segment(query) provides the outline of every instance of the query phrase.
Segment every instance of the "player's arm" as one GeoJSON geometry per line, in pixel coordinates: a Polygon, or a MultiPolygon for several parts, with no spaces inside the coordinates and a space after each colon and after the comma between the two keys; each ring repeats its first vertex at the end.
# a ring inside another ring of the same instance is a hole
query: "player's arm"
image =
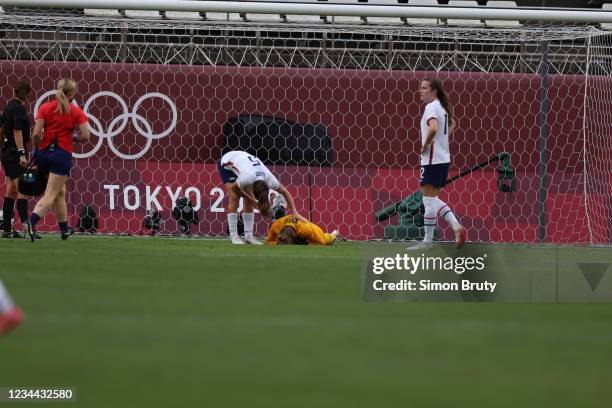
{"type": "Polygon", "coordinates": [[[298,230],[297,228],[298,236],[305,238],[310,244],[321,245],[331,245],[335,240],[335,236],[331,234],[326,233],[317,225],[311,222],[302,222],[297,224],[298,230]]]}
{"type": "Polygon", "coordinates": [[[297,212],[295,205],[295,203],[291,194],[286,188],[284,185],[280,184],[277,190],[276,191],[282,195],[285,199],[287,203],[289,209],[294,217],[301,221],[308,222],[308,220],[297,212]]]}
{"type": "Polygon", "coordinates": [[[15,144],[19,157],[19,161],[21,166],[25,167],[27,165],[27,161],[26,154],[23,137],[23,131],[26,129],[22,129],[23,124],[26,120],[25,112],[18,112],[15,117],[15,120],[13,132],[15,144]]]}
{"type": "Polygon", "coordinates": [[[430,147],[432,143],[438,129],[437,119],[434,117],[430,117],[432,118],[427,119],[427,130],[427,135],[426,139],[421,148],[421,149],[420,153],[423,154],[430,147]]]}
{"type": "Polygon", "coordinates": [[[79,133],[78,140],[79,142],[84,143],[89,141],[90,137],[90,133],[87,122],[84,123],[80,124],[79,123],[78,128],[79,133]]]}
{"type": "Polygon", "coordinates": [[[78,108],[77,117],[78,131],[79,135],[77,140],[82,143],[88,142],[90,138],[90,134],[87,117],[84,112],[79,109],[78,108]]]}
{"type": "Polygon", "coordinates": [[[236,189],[237,194],[242,196],[246,199],[250,200],[256,207],[258,206],[258,202],[256,198],[252,195],[248,189],[243,189],[237,186],[237,184],[233,184],[236,189]]]}
{"type": "Polygon", "coordinates": [[[0,142],[4,140],[4,118],[2,113],[0,113],[0,142]]]}
{"type": "Polygon", "coordinates": [[[42,132],[43,129],[45,124],[45,120],[43,119],[37,119],[32,137],[32,142],[34,150],[35,149],[37,149],[40,143],[42,132]]]}
{"type": "Polygon", "coordinates": [[[13,131],[14,139],[18,154],[19,158],[19,161],[20,165],[24,167],[27,166],[27,162],[26,153],[23,141],[23,133],[21,129],[14,129],[13,131]]]}
{"type": "Polygon", "coordinates": [[[450,126],[448,130],[448,134],[449,136],[453,133],[457,126],[457,123],[454,117],[451,120],[450,126]]]}

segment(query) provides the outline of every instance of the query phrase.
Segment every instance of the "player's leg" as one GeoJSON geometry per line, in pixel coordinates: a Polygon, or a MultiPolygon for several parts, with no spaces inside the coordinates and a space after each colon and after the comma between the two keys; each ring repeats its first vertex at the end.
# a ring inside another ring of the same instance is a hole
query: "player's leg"
{"type": "Polygon", "coordinates": [[[1,280],[0,281],[0,336],[6,334],[19,325],[22,319],[22,312],[15,304],[13,300],[8,293],[1,280]]]}
{"type": "Polygon", "coordinates": [[[5,194],[3,204],[3,227],[2,238],[9,238],[13,237],[12,223],[11,221],[14,215],[14,207],[18,194],[16,184],[17,179],[13,179],[7,175],[5,178],[5,194]]]}
{"type": "Polygon", "coordinates": [[[452,211],[448,204],[436,197],[437,215],[444,219],[445,221],[449,223],[455,232],[455,236],[456,242],[458,248],[462,246],[465,242],[467,238],[467,232],[465,228],[461,225],[452,211]]]}
{"type": "MultiPolygon", "coordinates": [[[[451,225],[455,233],[456,246],[459,248],[464,245],[467,238],[467,234],[466,230],[459,222],[448,204],[438,198],[436,193],[436,200],[435,204],[436,208],[436,215],[442,218],[451,225]]],[[[437,182],[440,187],[438,191],[445,186],[448,174],[449,163],[437,165],[438,169],[438,178],[437,182]]]]}
{"type": "Polygon", "coordinates": [[[20,221],[22,225],[26,223],[29,219],[28,212],[28,201],[31,197],[30,196],[26,196],[20,193],[19,192],[17,196],[16,207],[20,221]]]}
{"type": "Polygon", "coordinates": [[[250,244],[259,245],[263,243],[254,238],[254,209],[253,204],[250,199],[244,198],[244,205],[242,214],[244,225],[244,234],[245,242],[250,244]]]}
{"type": "Polygon", "coordinates": [[[237,211],[240,197],[239,192],[235,184],[237,178],[235,174],[229,170],[225,169],[222,165],[221,160],[217,160],[217,170],[222,183],[223,183],[228,197],[227,218],[230,238],[233,244],[244,244],[244,241],[238,236],[238,215],[237,211]]]}
{"type": "Polygon", "coordinates": [[[422,246],[427,247],[432,246],[434,233],[437,224],[436,207],[435,199],[439,189],[437,179],[438,181],[438,168],[434,165],[422,165],[420,169],[420,186],[423,197],[424,213],[424,238],[421,245],[414,246],[417,248],[422,246]]]}
{"type": "Polygon", "coordinates": [[[237,210],[239,205],[239,200],[240,196],[236,188],[235,183],[226,183],[225,186],[226,192],[228,196],[228,206],[227,208],[228,212],[227,216],[229,231],[230,238],[233,244],[244,244],[244,241],[239,237],[238,232],[238,214],[237,210]]]}
{"type": "Polygon", "coordinates": [[[53,206],[56,217],[60,231],[62,240],[66,240],[71,234],[67,221],[68,220],[67,211],[66,199],[65,198],[66,190],[65,184],[56,197],[54,201],[53,206]]]}
{"type": "Polygon", "coordinates": [[[437,223],[437,210],[436,201],[439,188],[431,184],[422,184],[421,189],[423,195],[424,213],[424,226],[425,232],[423,242],[425,244],[432,244],[435,230],[437,223]]]}
{"type": "Polygon", "coordinates": [[[66,175],[62,175],[51,173],[49,175],[47,186],[43,197],[39,200],[34,209],[28,223],[24,224],[25,231],[29,239],[33,242],[35,238],[34,231],[36,225],[51,208],[57,196],[63,191],[67,177],[66,175]]]}

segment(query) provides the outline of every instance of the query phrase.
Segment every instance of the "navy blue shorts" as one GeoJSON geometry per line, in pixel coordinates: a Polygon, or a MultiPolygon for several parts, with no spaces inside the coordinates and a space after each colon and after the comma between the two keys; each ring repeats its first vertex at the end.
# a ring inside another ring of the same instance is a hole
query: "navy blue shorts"
{"type": "Polygon", "coordinates": [[[231,183],[235,183],[237,179],[236,175],[231,171],[227,169],[224,168],[221,163],[221,160],[217,160],[217,167],[221,180],[224,184],[231,183]]]}
{"type": "Polygon", "coordinates": [[[420,176],[420,186],[431,185],[435,187],[440,188],[444,187],[446,184],[448,173],[450,163],[439,163],[441,164],[425,165],[421,165],[420,176]]]}
{"type": "Polygon", "coordinates": [[[46,173],[51,173],[63,176],[69,176],[72,165],[72,154],[56,146],[54,149],[45,149],[38,152],[36,158],[36,164],[40,170],[46,173]]]}

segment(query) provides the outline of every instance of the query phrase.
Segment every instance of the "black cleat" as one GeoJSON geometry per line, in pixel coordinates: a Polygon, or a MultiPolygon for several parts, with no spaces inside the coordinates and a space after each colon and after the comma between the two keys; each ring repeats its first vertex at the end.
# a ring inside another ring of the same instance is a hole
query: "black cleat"
{"type": "Polygon", "coordinates": [[[25,235],[26,233],[26,239],[30,240],[30,242],[34,242],[35,240],[35,233],[29,221],[28,221],[23,224],[24,230],[25,235]]]}
{"type": "Polygon", "coordinates": [[[22,239],[24,238],[24,235],[23,235],[17,231],[15,230],[12,231],[12,236],[13,238],[22,239]]]}
{"type": "Polygon", "coordinates": [[[72,228],[68,228],[70,229],[66,232],[62,232],[61,235],[61,239],[63,240],[67,240],[73,233],[74,235],[74,230],[72,228]]]}
{"type": "Polygon", "coordinates": [[[39,240],[42,239],[42,236],[38,233],[35,231],[33,233],[35,239],[39,240]]]}
{"type": "Polygon", "coordinates": [[[13,238],[13,231],[3,231],[1,237],[4,238],[13,238]]]}

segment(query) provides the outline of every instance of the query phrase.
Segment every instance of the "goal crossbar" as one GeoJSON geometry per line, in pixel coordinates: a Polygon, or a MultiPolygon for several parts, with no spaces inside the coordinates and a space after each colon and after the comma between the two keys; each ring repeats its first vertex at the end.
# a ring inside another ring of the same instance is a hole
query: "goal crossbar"
{"type": "Polygon", "coordinates": [[[546,21],[560,22],[569,21],[581,23],[612,23],[612,11],[595,11],[584,9],[559,9],[479,7],[421,6],[406,5],[330,4],[286,2],[248,1],[194,1],[172,0],[81,0],[77,2],[70,0],[0,0],[0,6],[11,6],[33,8],[81,8],[151,10],[172,11],[211,12],[313,15],[346,16],[423,18],[499,20],[546,21]]]}

